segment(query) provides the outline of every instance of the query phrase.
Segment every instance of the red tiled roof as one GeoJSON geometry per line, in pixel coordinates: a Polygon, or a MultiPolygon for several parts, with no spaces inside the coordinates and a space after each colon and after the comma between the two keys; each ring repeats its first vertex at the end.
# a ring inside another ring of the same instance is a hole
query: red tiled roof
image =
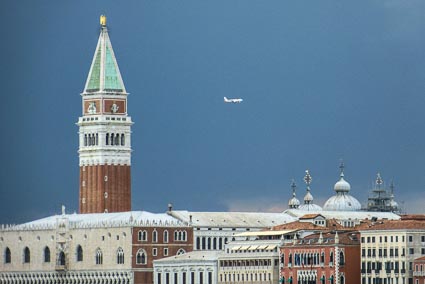
{"type": "Polygon", "coordinates": [[[425,261],[425,256],[418,258],[413,261],[417,262],[415,261],[422,261],[420,262],[425,261]]]}
{"type": "Polygon", "coordinates": [[[319,216],[322,216],[323,218],[323,215],[317,213],[315,214],[306,214],[302,216],[299,218],[300,220],[303,219],[313,219],[319,216]]]}
{"type": "Polygon", "coordinates": [[[409,220],[384,220],[375,222],[371,222],[359,229],[362,230],[401,230],[406,229],[404,230],[415,229],[421,229],[425,231],[425,220],[420,220],[414,219],[416,220],[407,219],[409,220]]]}

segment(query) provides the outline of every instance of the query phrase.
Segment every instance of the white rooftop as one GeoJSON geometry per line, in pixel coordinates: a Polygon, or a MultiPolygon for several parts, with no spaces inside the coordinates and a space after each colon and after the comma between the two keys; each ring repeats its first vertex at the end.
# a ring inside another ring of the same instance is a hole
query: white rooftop
{"type": "Polygon", "coordinates": [[[378,219],[399,220],[400,216],[394,213],[388,212],[383,212],[361,211],[329,211],[321,210],[316,212],[308,211],[297,209],[286,209],[283,213],[287,214],[297,219],[305,215],[315,213],[323,215],[326,219],[347,220],[358,220],[371,219],[375,217],[378,219]]]}
{"type": "Polygon", "coordinates": [[[81,214],[70,214],[54,215],[22,224],[10,226],[3,225],[1,229],[6,230],[24,230],[29,229],[33,230],[42,229],[54,229],[58,220],[64,218],[68,220],[70,228],[82,228],[105,227],[145,226],[188,226],[185,223],[165,213],[152,213],[145,211],[127,211],[129,212],[105,213],[81,214]]]}
{"type": "Polygon", "coordinates": [[[240,228],[261,228],[274,226],[295,221],[297,218],[284,213],[272,213],[250,212],[194,212],[182,210],[172,210],[167,213],[184,222],[191,223],[193,227],[217,227],[240,228]]]}

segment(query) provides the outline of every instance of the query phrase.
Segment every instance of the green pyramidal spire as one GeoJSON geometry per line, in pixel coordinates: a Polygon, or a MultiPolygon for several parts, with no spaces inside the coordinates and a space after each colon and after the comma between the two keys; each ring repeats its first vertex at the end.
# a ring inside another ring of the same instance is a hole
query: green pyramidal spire
{"type": "Polygon", "coordinates": [[[121,92],[126,93],[122,78],[118,66],[107,31],[106,22],[106,17],[102,15],[100,19],[101,30],[97,46],[85,86],[84,93],[105,92],[121,92]]]}

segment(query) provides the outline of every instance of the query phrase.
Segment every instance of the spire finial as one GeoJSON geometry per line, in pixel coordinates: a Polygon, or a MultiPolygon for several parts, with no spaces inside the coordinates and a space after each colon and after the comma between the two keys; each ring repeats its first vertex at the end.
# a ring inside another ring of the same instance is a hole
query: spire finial
{"type": "Polygon", "coordinates": [[[394,187],[395,187],[393,179],[392,178],[390,185],[390,189],[392,196],[394,193],[394,187]]]}
{"type": "Polygon", "coordinates": [[[383,181],[379,172],[377,173],[376,184],[377,185],[379,189],[383,183],[383,181]]]}
{"type": "Polygon", "coordinates": [[[296,195],[295,190],[296,192],[296,187],[297,187],[294,179],[292,179],[291,187],[293,192],[292,193],[293,197],[297,196],[296,195]]]}
{"type": "Polygon", "coordinates": [[[345,165],[343,161],[343,159],[341,159],[340,162],[340,167],[339,165],[340,171],[340,176],[343,177],[344,177],[344,171],[345,165]]]}
{"type": "Polygon", "coordinates": [[[106,16],[105,15],[101,15],[100,18],[100,25],[103,27],[107,26],[106,25],[106,16]]]}
{"type": "Polygon", "coordinates": [[[304,178],[304,179],[305,184],[306,182],[308,189],[312,181],[312,178],[309,172],[309,170],[306,170],[305,172],[306,174],[304,178]]]}

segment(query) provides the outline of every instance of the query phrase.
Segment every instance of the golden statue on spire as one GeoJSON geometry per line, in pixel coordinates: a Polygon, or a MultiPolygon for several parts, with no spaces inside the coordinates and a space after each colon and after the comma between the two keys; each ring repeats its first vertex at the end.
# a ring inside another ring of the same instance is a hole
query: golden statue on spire
{"type": "Polygon", "coordinates": [[[100,18],[100,24],[102,27],[106,26],[106,16],[105,15],[101,15],[100,18]]]}

